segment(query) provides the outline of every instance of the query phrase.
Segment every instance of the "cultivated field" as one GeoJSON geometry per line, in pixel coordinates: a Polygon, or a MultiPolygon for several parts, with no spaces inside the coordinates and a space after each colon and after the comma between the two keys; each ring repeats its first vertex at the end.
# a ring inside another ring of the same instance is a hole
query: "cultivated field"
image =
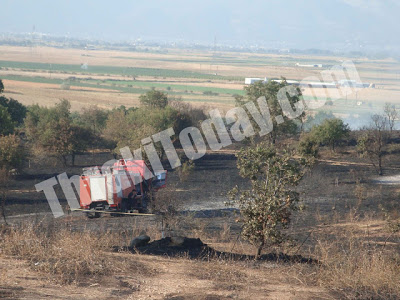
{"type": "MultiPolygon", "coordinates": [[[[70,100],[75,111],[85,106],[95,104],[105,108],[111,108],[121,105],[129,107],[139,105],[137,97],[153,87],[165,91],[170,95],[199,106],[204,104],[224,110],[235,105],[233,95],[243,95],[244,77],[259,77],[278,78],[282,76],[288,79],[301,80],[310,76],[318,77],[322,70],[338,64],[345,60],[352,60],[356,66],[362,81],[375,84],[377,88],[366,88],[355,94],[349,90],[348,95],[343,95],[343,101],[335,101],[333,105],[323,109],[331,110],[335,113],[349,117],[373,110],[380,110],[386,101],[397,105],[400,100],[400,63],[390,59],[385,60],[358,58],[315,56],[263,54],[195,51],[174,49],[170,49],[164,53],[115,51],[75,49],[61,49],[46,47],[11,47],[1,46],[0,51],[0,78],[4,79],[6,88],[5,94],[27,105],[35,103],[50,105],[62,98],[70,100]],[[315,68],[297,67],[295,63],[323,63],[324,68],[315,68]]],[[[326,98],[326,91],[322,89],[304,89],[305,99],[313,94],[322,99],[326,98]]]]}

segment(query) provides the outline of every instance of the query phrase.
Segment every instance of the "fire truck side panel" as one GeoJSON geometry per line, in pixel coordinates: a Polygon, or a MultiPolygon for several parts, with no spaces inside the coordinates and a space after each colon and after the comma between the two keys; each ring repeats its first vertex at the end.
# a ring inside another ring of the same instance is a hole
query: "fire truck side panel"
{"type": "Polygon", "coordinates": [[[88,206],[92,203],[90,195],[92,194],[90,192],[89,177],[83,176],[81,176],[80,181],[80,194],[79,192],[80,200],[80,206],[83,207],[88,206]]]}
{"type": "Polygon", "coordinates": [[[105,201],[107,201],[107,195],[106,180],[106,176],[91,176],[90,179],[90,184],[91,198],[92,202],[105,201]]]}

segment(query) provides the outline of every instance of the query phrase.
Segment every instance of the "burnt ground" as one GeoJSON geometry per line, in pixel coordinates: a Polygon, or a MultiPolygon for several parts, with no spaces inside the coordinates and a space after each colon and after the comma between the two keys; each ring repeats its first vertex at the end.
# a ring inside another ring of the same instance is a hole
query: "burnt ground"
{"type": "MultiPolygon", "coordinates": [[[[180,181],[176,170],[170,168],[166,162],[165,167],[168,171],[168,177],[167,182],[170,190],[173,189],[177,204],[181,210],[207,210],[222,209],[226,208],[224,204],[227,191],[237,184],[242,184],[242,180],[236,170],[236,159],[234,154],[230,153],[208,153],[202,158],[195,161],[195,168],[189,177],[183,182],[180,181]]],[[[77,156],[75,167],[64,167],[54,158],[39,157],[34,161],[30,161],[24,169],[22,174],[16,176],[9,189],[6,211],[8,215],[14,215],[35,213],[50,212],[47,201],[42,192],[36,192],[34,185],[66,171],[68,176],[79,175],[84,167],[97,165],[101,166],[105,162],[113,158],[110,153],[106,153],[86,154],[77,156]]],[[[67,205],[65,197],[58,185],[55,188],[61,204],[67,205]]]]}
{"type": "MultiPolygon", "coordinates": [[[[395,184],[386,185],[376,180],[376,173],[369,161],[361,158],[355,152],[354,147],[344,147],[333,153],[324,149],[312,169],[305,176],[297,188],[307,209],[303,212],[295,214],[289,230],[296,238],[303,240],[316,224],[327,223],[333,218],[341,219],[354,210],[357,217],[370,216],[374,217],[381,216],[385,210],[395,214],[400,210],[398,198],[400,186],[395,184]],[[358,199],[355,192],[360,187],[362,191],[362,200],[358,199]]],[[[206,220],[202,228],[209,231],[220,230],[227,222],[232,232],[240,232],[240,225],[234,222],[236,216],[234,208],[225,206],[227,192],[236,185],[245,187],[247,182],[238,175],[234,151],[227,151],[208,153],[202,158],[195,161],[195,169],[185,181],[180,181],[177,170],[168,169],[168,187],[159,191],[166,200],[173,204],[179,212],[179,216],[185,216],[188,221],[181,226],[182,230],[199,220],[206,220]]],[[[138,227],[145,227],[161,228],[161,216],[139,217],[114,217],[106,216],[99,219],[88,220],[81,212],[75,212],[55,220],[53,219],[47,202],[43,193],[36,192],[33,185],[65,171],[69,176],[80,174],[82,167],[100,165],[113,158],[109,153],[90,153],[76,157],[76,167],[64,168],[55,158],[37,157],[28,162],[23,174],[18,175],[10,187],[6,211],[10,223],[28,219],[39,220],[46,219],[55,224],[67,222],[76,229],[89,228],[94,231],[138,227]]],[[[395,154],[384,157],[384,176],[400,175],[400,155],[395,154]]],[[[67,204],[61,189],[57,188],[57,194],[63,206],[67,204]]]]}

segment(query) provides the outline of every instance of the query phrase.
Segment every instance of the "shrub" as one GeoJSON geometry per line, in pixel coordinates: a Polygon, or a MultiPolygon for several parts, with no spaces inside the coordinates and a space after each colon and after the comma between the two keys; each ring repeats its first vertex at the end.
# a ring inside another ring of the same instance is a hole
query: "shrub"
{"type": "Polygon", "coordinates": [[[300,140],[297,149],[299,154],[306,156],[316,157],[318,156],[319,148],[319,143],[317,139],[312,134],[308,133],[303,133],[300,138],[300,140]]]}
{"type": "Polygon", "coordinates": [[[347,136],[350,130],[348,124],[344,124],[344,122],[340,119],[336,118],[334,119],[327,119],[319,125],[312,128],[311,133],[320,143],[325,144],[330,146],[333,151],[335,150],[335,146],[338,142],[338,141],[347,136]]]}
{"type": "Polygon", "coordinates": [[[165,108],[168,104],[168,96],[165,92],[158,91],[154,88],[153,87],[150,91],[146,92],[146,94],[140,96],[139,99],[142,105],[154,108],[165,108]]]}
{"type": "Polygon", "coordinates": [[[237,154],[237,164],[240,176],[249,179],[250,186],[241,190],[236,186],[229,194],[231,200],[237,200],[241,215],[240,221],[243,223],[242,232],[243,237],[251,242],[257,248],[256,259],[260,256],[261,252],[265,247],[269,247],[280,244],[287,239],[282,229],[287,228],[291,218],[292,212],[298,210],[299,194],[294,189],[304,175],[304,170],[302,162],[293,159],[292,153],[277,153],[275,148],[268,146],[265,142],[254,147],[244,148],[237,154]]]}

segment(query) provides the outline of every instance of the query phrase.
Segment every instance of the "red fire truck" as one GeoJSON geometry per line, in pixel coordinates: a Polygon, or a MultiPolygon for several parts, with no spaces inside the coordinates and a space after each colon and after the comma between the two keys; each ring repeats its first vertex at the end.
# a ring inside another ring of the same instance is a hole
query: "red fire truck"
{"type": "Polygon", "coordinates": [[[144,160],[127,160],[121,159],[114,163],[111,167],[103,168],[96,166],[83,169],[83,174],[80,178],[80,204],[81,210],[85,212],[89,218],[95,218],[100,217],[101,213],[124,214],[138,215],[147,213],[151,192],[159,189],[165,187],[167,171],[155,172],[152,175],[144,160]]]}

